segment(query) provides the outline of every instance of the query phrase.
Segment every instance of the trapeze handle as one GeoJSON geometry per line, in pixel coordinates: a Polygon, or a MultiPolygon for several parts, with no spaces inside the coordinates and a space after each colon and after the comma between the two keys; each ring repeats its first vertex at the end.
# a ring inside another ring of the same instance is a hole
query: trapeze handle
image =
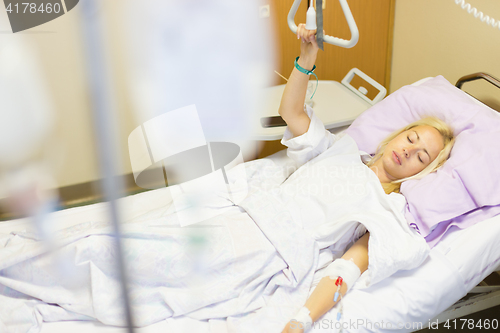
{"type": "MultiPolygon", "coordinates": [[[[338,0],[341,6],[348,24],[351,34],[351,39],[347,40],[327,35],[324,34],[323,41],[330,44],[346,48],[351,48],[356,45],[359,39],[359,32],[355,21],[346,0],[338,0]]],[[[297,33],[297,26],[294,19],[298,8],[302,0],[295,0],[289,12],[288,17],[288,24],[292,32],[295,34],[297,33]]]]}

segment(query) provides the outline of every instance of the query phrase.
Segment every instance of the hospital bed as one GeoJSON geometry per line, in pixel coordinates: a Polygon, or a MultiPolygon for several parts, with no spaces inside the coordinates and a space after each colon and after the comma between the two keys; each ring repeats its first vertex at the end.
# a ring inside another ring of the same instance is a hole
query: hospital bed
{"type": "MultiPolygon", "coordinates": [[[[410,271],[400,271],[385,280],[365,289],[353,289],[343,300],[343,309],[342,320],[346,323],[356,323],[343,331],[416,331],[437,320],[441,323],[477,311],[500,304],[500,287],[475,287],[487,276],[500,267],[500,214],[462,230],[458,229],[450,230],[432,250],[422,266],[410,271]],[[473,297],[460,301],[469,292],[475,293],[473,297]]],[[[187,317],[175,320],[169,319],[149,326],[136,329],[138,333],[169,332],[226,332],[223,320],[198,321],[187,317]]],[[[96,221],[106,219],[106,203],[100,203],[56,212],[52,215],[58,228],[64,228],[88,221],[96,221]]],[[[124,328],[106,326],[96,321],[72,321],[46,322],[41,327],[41,333],[74,332],[94,332],[99,333],[126,332],[124,328]]],[[[159,189],[120,199],[120,207],[127,207],[129,213],[135,215],[145,214],[155,206],[164,204],[165,189],[159,189]]],[[[336,326],[337,320],[337,308],[334,308],[319,320],[312,332],[338,332],[340,327],[336,326]]],[[[0,240],[12,231],[29,230],[29,221],[24,219],[0,223],[0,240]]],[[[291,162],[283,150],[267,158],[280,167],[287,170],[291,162]]],[[[426,81],[416,82],[417,86],[426,81]]]]}

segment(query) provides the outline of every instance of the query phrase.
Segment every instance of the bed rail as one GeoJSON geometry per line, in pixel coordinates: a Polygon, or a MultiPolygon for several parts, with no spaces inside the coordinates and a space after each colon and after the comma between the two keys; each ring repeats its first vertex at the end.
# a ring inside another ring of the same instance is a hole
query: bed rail
{"type": "Polygon", "coordinates": [[[473,81],[481,79],[485,80],[500,90],[500,80],[494,77],[489,74],[483,72],[480,72],[468,75],[467,75],[460,78],[455,85],[457,88],[461,89],[472,97],[480,101],[487,106],[500,113],[500,101],[498,97],[485,99],[486,98],[479,98],[469,93],[462,89],[464,83],[473,81]]]}
{"type": "Polygon", "coordinates": [[[487,81],[495,86],[500,89],[500,80],[499,80],[492,76],[486,73],[481,72],[477,72],[479,73],[476,73],[464,76],[459,79],[456,84],[456,87],[460,89],[464,83],[480,79],[483,79],[487,81]]]}

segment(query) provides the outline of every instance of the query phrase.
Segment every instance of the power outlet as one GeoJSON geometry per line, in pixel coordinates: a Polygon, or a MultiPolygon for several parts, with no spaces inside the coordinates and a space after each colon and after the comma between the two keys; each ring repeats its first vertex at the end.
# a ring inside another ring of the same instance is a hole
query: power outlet
{"type": "Polygon", "coordinates": [[[267,5],[263,5],[259,7],[259,17],[262,18],[269,18],[270,16],[270,7],[268,3],[267,5]]]}

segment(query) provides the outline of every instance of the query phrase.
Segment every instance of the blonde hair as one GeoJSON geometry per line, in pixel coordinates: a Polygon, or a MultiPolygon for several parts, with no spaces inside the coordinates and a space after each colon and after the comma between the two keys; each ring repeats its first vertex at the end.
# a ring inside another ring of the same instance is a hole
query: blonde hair
{"type": "Polygon", "coordinates": [[[387,194],[394,192],[399,192],[401,183],[407,180],[414,179],[420,179],[441,167],[448,158],[454,143],[455,139],[453,131],[451,127],[439,118],[431,116],[433,117],[429,117],[423,118],[410,124],[403,128],[392,133],[379,144],[376,154],[373,157],[367,164],[370,168],[377,160],[381,158],[388,143],[400,134],[408,130],[418,126],[430,126],[436,129],[442,135],[443,139],[444,147],[433,161],[420,172],[412,176],[401,179],[388,183],[382,183],[384,190],[387,194]]]}

